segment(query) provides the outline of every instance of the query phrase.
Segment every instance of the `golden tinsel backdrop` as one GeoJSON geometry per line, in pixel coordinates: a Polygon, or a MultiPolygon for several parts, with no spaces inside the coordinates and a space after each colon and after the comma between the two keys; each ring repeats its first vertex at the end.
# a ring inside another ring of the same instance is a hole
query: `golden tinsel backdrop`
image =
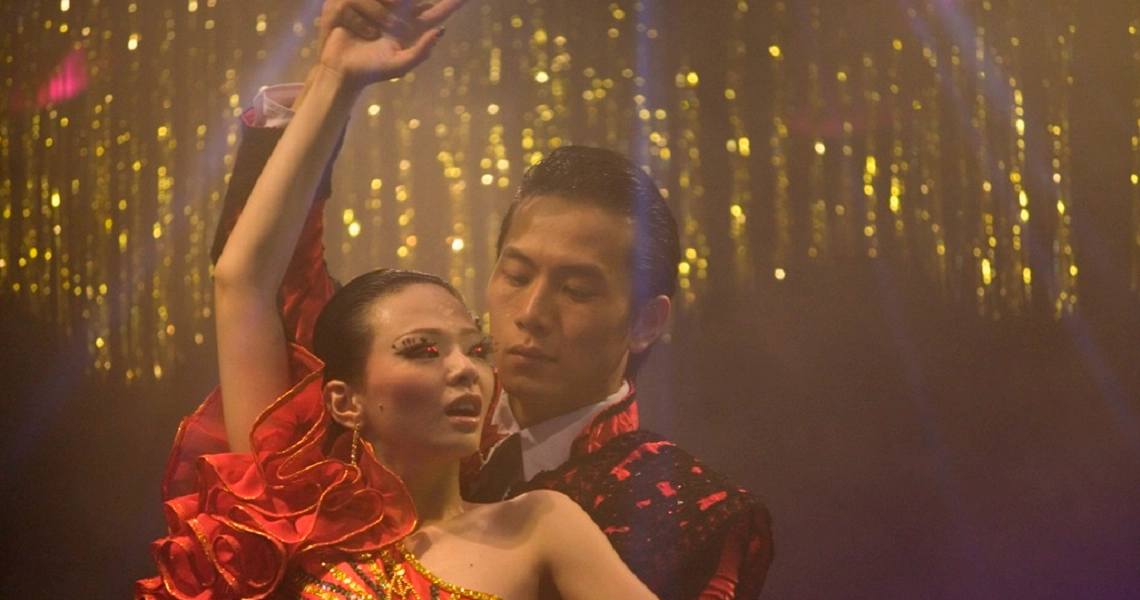
{"type": "MultiPolygon", "coordinates": [[[[399,265],[445,274],[477,305],[491,264],[498,222],[526,166],[562,143],[601,145],[626,152],[653,174],[674,207],[682,229],[680,312],[697,311],[717,286],[739,293],[783,284],[807,266],[883,260],[921,273],[948,297],[988,319],[1044,311],[1062,319],[1080,309],[1084,248],[1072,182],[1071,121],[1082,73],[1074,72],[1074,51],[1082,37],[1102,33],[1078,28],[1080,2],[1011,0],[604,2],[589,0],[474,0],[453,19],[433,58],[404,80],[375,86],[357,106],[336,176],[326,235],[330,266],[342,279],[376,265],[399,265]]],[[[300,80],[312,58],[316,1],[224,0],[27,0],[0,7],[0,212],[0,295],[23,312],[56,323],[61,335],[86,339],[92,372],[128,380],[162,378],[188,346],[212,343],[209,247],[239,139],[238,117],[261,86],[300,80]]],[[[1128,256],[1132,290],[1140,290],[1140,9],[1138,4],[1119,26],[1133,44],[1117,67],[1134,92],[1126,129],[1104,144],[1131,150],[1128,256]]]]}

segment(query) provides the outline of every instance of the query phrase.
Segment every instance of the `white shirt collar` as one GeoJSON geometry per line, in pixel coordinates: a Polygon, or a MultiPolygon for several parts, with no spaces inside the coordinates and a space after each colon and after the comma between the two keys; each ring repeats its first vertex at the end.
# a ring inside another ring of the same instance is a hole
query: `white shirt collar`
{"type": "Polygon", "coordinates": [[[522,448],[524,479],[529,480],[539,473],[556,468],[569,459],[571,446],[578,435],[599,413],[623,400],[628,394],[630,387],[628,381],[623,381],[622,386],[615,392],[601,401],[523,429],[519,425],[510,408],[509,398],[505,392],[502,393],[491,422],[502,432],[508,435],[519,431],[522,448]]]}

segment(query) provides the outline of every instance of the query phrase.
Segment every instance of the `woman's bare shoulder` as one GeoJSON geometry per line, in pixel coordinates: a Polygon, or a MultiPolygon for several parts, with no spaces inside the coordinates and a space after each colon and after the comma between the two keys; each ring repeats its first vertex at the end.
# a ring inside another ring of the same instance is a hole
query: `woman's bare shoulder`
{"type": "Polygon", "coordinates": [[[552,512],[561,514],[570,513],[582,513],[581,508],[565,494],[551,490],[534,490],[520,495],[501,504],[509,505],[513,504],[519,507],[513,510],[520,510],[542,512],[552,512]]]}
{"type": "Polygon", "coordinates": [[[566,519],[572,523],[587,517],[580,507],[564,494],[549,490],[534,490],[501,502],[479,505],[472,509],[475,519],[484,523],[511,523],[518,527],[543,525],[547,526],[566,519]]]}
{"type": "Polygon", "coordinates": [[[571,499],[564,494],[553,490],[541,489],[523,493],[506,502],[516,502],[522,504],[536,505],[540,506],[554,504],[567,504],[576,506],[571,499]]]}

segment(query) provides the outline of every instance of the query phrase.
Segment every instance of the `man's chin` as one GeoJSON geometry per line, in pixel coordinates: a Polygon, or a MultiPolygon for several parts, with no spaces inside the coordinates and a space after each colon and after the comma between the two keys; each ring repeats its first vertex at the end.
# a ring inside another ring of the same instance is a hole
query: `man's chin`
{"type": "Polygon", "coordinates": [[[553,385],[548,381],[537,381],[533,379],[521,377],[511,381],[503,380],[503,388],[512,405],[513,410],[523,409],[521,413],[516,412],[515,416],[520,419],[520,423],[524,420],[528,422],[527,427],[568,413],[583,407],[580,400],[584,394],[568,391],[566,385],[553,385]]]}
{"type": "Polygon", "coordinates": [[[506,373],[500,370],[499,375],[500,382],[504,391],[509,397],[522,398],[536,396],[541,396],[548,392],[550,386],[544,383],[540,378],[519,373],[515,371],[506,373]]]}
{"type": "Polygon", "coordinates": [[[500,381],[504,391],[508,397],[523,400],[528,403],[547,403],[560,396],[561,386],[552,383],[549,379],[526,373],[516,372],[509,373],[500,372],[500,381]]]}

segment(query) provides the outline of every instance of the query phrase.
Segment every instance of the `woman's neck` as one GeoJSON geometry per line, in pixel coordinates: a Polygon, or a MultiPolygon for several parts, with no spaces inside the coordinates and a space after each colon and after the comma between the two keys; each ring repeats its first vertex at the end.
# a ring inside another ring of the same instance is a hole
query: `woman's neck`
{"type": "Polygon", "coordinates": [[[447,520],[463,512],[465,506],[460,493],[459,475],[460,469],[458,461],[452,461],[443,465],[429,466],[420,461],[415,465],[393,465],[393,469],[402,479],[414,503],[420,527],[447,520]]]}

